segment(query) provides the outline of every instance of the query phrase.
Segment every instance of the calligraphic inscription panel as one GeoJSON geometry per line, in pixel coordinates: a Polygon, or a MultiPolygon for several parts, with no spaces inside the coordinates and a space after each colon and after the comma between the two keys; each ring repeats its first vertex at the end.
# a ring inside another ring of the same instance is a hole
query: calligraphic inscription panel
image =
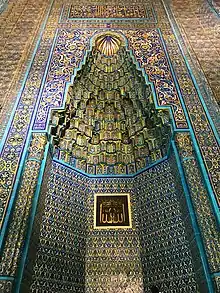
{"type": "Polygon", "coordinates": [[[130,202],[130,198],[129,194],[121,194],[115,193],[117,194],[95,194],[94,209],[94,229],[119,228],[131,228],[131,219],[130,202]]]}
{"type": "Polygon", "coordinates": [[[148,16],[145,6],[141,6],[135,5],[137,6],[113,5],[84,5],[79,6],[71,5],[69,12],[69,18],[147,18],[148,16]]]}

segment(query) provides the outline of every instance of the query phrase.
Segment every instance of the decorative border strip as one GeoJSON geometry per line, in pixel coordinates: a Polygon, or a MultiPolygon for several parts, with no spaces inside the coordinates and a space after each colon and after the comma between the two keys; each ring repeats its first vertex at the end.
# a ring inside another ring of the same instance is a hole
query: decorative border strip
{"type": "Polygon", "coordinates": [[[197,91],[202,104],[203,104],[204,110],[208,118],[210,124],[217,140],[219,140],[220,128],[220,122],[218,118],[220,114],[220,110],[216,101],[212,94],[207,81],[204,75],[202,77],[201,72],[197,72],[196,66],[201,66],[195,63],[196,61],[193,57],[188,46],[182,36],[182,32],[179,27],[169,6],[164,2],[165,9],[171,24],[176,37],[177,42],[179,42],[179,47],[181,47],[181,52],[190,75],[197,91]]]}
{"type": "MultiPolygon", "coordinates": [[[[145,13],[144,17],[135,16],[133,17],[119,16],[107,17],[103,8],[108,6],[113,8],[116,6],[114,5],[84,5],[82,6],[76,5],[76,7],[82,7],[82,11],[84,8],[84,10],[88,8],[89,7],[93,7],[94,11],[94,16],[87,16],[87,15],[79,17],[71,17],[71,7],[75,5],[73,4],[67,4],[63,6],[62,12],[59,23],[69,23],[82,20],[84,21],[88,21],[89,23],[96,22],[101,20],[105,20],[108,22],[113,20],[115,21],[122,20],[126,20],[138,22],[157,23],[157,19],[153,6],[144,5],[139,5],[135,6],[136,7],[140,7],[141,10],[143,6],[144,6],[145,13]],[[98,11],[97,15],[96,16],[96,11],[98,11]]],[[[129,8],[134,7],[134,6],[135,5],[125,5],[125,7],[129,8]]]]}
{"type": "Polygon", "coordinates": [[[174,154],[179,173],[185,196],[187,205],[187,209],[188,208],[194,234],[195,239],[202,261],[204,271],[206,279],[207,284],[210,291],[208,292],[213,293],[214,293],[213,283],[212,282],[210,274],[209,265],[205,249],[203,243],[199,227],[198,226],[196,213],[194,209],[192,201],[184,172],[183,166],[182,166],[180,157],[178,152],[177,147],[174,141],[172,141],[172,150],[174,154]]]}
{"type": "Polygon", "coordinates": [[[1,156],[0,159],[0,175],[2,179],[0,186],[1,201],[0,218],[0,227],[2,227],[0,241],[0,249],[3,241],[3,236],[6,230],[10,214],[19,184],[19,180],[21,176],[31,134],[30,130],[32,119],[34,115],[35,107],[38,101],[39,88],[47,65],[48,57],[51,47],[51,40],[55,36],[49,31],[44,31],[53,5],[54,0],[52,0],[49,7],[47,15],[41,29],[39,38],[32,56],[32,59],[26,73],[21,89],[18,96],[16,105],[13,112],[4,136],[1,142],[0,151],[1,156]]]}

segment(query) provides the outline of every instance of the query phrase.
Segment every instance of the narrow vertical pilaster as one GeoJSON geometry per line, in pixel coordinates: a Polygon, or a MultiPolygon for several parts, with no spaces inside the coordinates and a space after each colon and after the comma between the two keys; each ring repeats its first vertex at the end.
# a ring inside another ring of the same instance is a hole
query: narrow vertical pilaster
{"type": "Polygon", "coordinates": [[[2,282],[6,282],[7,284],[8,291],[2,291],[5,292],[11,292],[13,286],[9,286],[6,281],[9,277],[14,283],[15,281],[20,259],[24,245],[30,214],[35,193],[37,187],[40,170],[42,162],[44,158],[44,153],[47,140],[46,134],[38,133],[33,133],[31,141],[28,151],[23,170],[23,174],[21,177],[19,186],[14,206],[5,241],[0,266],[0,271],[2,282]]]}
{"type": "Polygon", "coordinates": [[[220,271],[220,250],[218,249],[220,241],[220,236],[217,227],[210,200],[208,191],[204,183],[202,175],[196,156],[191,138],[189,132],[176,133],[175,140],[180,158],[189,192],[190,199],[196,216],[196,220],[200,233],[202,241],[202,245],[204,248],[204,259],[207,259],[208,267],[209,272],[210,270],[210,276],[214,279],[214,275],[220,271]]]}

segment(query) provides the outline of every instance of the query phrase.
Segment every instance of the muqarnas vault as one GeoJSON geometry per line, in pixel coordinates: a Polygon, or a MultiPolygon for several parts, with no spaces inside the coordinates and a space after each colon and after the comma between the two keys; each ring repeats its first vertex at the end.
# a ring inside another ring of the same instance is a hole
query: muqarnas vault
{"type": "Polygon", "coordinates": [[[155,111],[152,91],[150,85],[146,85],[142,72],[138,71],[131,58],[130,53],[126,51],[125,46],[121,46],[122,41],[119,37],[109,34],[104,34],[98,38],[83,67],[77,74],[73,85],[69,87],[65,110],[53,113],[51,128],[51,132],[53,136],[53,142],[57,148],[56,157],[90,174],[131,174],[166,156],[170,135],[169,116],[168,111],[155,111]]]}

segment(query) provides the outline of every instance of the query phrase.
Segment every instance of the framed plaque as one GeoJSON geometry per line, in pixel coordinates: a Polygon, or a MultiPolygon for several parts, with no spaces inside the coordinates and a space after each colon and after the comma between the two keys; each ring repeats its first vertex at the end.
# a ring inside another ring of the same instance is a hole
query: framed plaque
{"type": "Polygon", "coordinates": [[[130,196],[128,193],[96,193],[94,200],[94,228],[97,229],[119,229],[119,228],[123,229],[132,227],[131,219],[131,215],[130,196]]]}

